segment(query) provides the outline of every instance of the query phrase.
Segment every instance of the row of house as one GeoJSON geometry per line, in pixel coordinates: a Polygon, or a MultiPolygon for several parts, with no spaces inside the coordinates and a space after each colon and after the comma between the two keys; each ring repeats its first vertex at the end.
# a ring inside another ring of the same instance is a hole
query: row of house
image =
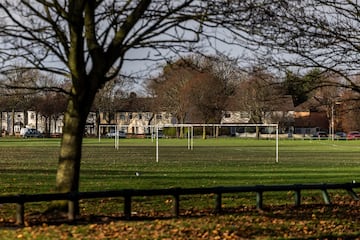
{"type": "MultiPolygon", "coordinates": [[[[138,103],[134,106],[128,105],[122,109],[111,113],[98,111],[90,112],[88,117],[85,131],[87,135],[92,135],[105,134],[113,130],[115,125],[127,126],[122,129],[128,134],[136,136],[140,136],[148,134],[150,130],[149,126],[169,124],[176,124],[177,122],[171,113],[165,112],[155,113],[149,110],[148,104],[138,104],[141,99],[138,99],[138,103]]],[[[270,112],[264,114],[263,123],[277,123],[281,126],[281,131],[302,134],[311,134],[320,129],[325,130],[329,128],[329,121],[325,112],[315,111],[309,107],[305,108],[300,106],[294,109],[291,98],[282,99],[278,109],[274,109],[270,112]]],[[[19,111],[14,110],[10,111],[0,112],[0,127],[3,135],[19,135],[22,128],[33,128],[39,130],[40,132],[49,134],[49,136],[56,136],[62,134],[63,118],[61,115],[56,117],[45,117],[36,112],[31,110],[19,111]]],[[[230,109],[223,112],[221,124],[245,124],[251,121],[249,112],[242,110],[230,109]]],[[[191,119],[187,119],[187,123],[193,123],[191,119]]]]}
{"type": "MultiPolygon", "coordinates": [[[[101,135],[111,131],[112,131],[115,125],[121,125],[126,126],[126,132],[130,134],[141,135],[148,133],[148,126],[160,124],[161,125],[174,123],[174,120],[169,113],[164,112],[155,114],[151,112],[130,112],[132,111],[124,112],[121,111],[111,114],[109,121],[109,113],[97,112],[90,112],[87,121],[85,131],[86,135],[97,135],[99,130],[101,135]]],[[[36,129],[40,132],[55,136],[62,133],[63,123],[63,116],[55,118],[47,118],[32,110],[20,111],[13,111],[0,112],[1,118],[0,126],[2,130],[2,135],[19,135],[22,128],[29,128],[36,129]]]]}

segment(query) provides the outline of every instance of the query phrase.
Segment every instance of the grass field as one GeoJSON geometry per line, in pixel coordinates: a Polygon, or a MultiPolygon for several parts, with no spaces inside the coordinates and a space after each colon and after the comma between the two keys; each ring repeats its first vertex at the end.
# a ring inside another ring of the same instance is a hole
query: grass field
{"type": "MultiPolygon", "coordinates": [[[[187,140],[173,139],[159,139],[159,163],[155,157],[155,143],[148,139],[120,139],[120,149],[114,149],[114,140],[108,139],[84,139],[81,173],[80,191],[89,191],[132,188],[200,187],[269,184],[310,183],[341,183],[354,181],[360,181],[359,175],[360,169],[360,141],[339,141],[281,140],[279,144],[279,162],[275,163],[275,140],[247,140],[234,138],[224,139],[194,139],[194,150],[187,150],[187,140]]],[[[24,139],[0,138],[0,149],[1,153],[0,164],[0,194],[51,192],[54,187],[60,139],[24,139]]],[[[107,200],[83,203],[83,212],[96,215],[103,214],[111,214],[114,210],[114,204],[106,204],[107,200]]],[[[254,197],[245,194],[241,196],[229,196],[224,198],[224,203],[229,207],[235,207],[241,204],[250,204],[254,202],[254,197]]],[[[206,197],[199,196],[195,199],[189,199],[185,205],[185,209],[198,210],[212,205],[206,197]]],[[[282,195],[269,193],[267,204],[285,204],[292,203],[292,198],[287,192],[282,195]]],[[[143,209],[154,211],[153,203],[149,204],[149,199],[142,198],[134,208],[143,209]]],[[[166,206],[167,199],[155,199],[155,206],[160,211],[169,209],[172,205],[166,206]]],[[[10,217],[11,210],[7,207],[0,207],[0,214],[4,215],[3,221],[10,217]]],[[[308,201],[321,203],[321,198],[309,192],[308,201]]],[[[36,203],[33,208],[39,211],[45,207],[36,203]]],[[[343,193],[334,193],[336,196],[343,193]]]]}
{"type": "MultiPolygon", "coordinates": [[[[81,172],[81,191],[127,188],[196,187],[266,184],[349,182],[358,178],[360,167],[360,142],[354,141],[280,141],[279,148],[279,163],[275,163],[275,141],[261,140],[221,139],[195,140],[193,150],[187,150],[187,140],[171,139],[161,139],[159,143],[159,163],[155,158],[155,144],[148,139],[128,139],[120,140],[120,147],[116,151],[112,139],[102,139],[100,143],[95,139],[84,139],[83,154],[81,172]]],[[[0,139],[0,149],[2,153],[0,161],[1,169],[1,193],[35,193],[51,191],[54,185],[57,162],[57,156],[60,144],[58,139],[0,139]]]]}

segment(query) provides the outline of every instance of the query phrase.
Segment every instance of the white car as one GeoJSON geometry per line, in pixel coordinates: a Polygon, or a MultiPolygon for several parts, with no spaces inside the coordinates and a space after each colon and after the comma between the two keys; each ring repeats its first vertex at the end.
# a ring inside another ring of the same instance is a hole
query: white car
{"type": "MultiPolygon", "coordinates": [[[[115,138],[116,134],[116,132],[110,132],[106,134],[106,137],[109,138],[115,138]]],[[[126,138],[126,133],[123,131],[118,131],[118,137],[121,138],[126,138]]]]}

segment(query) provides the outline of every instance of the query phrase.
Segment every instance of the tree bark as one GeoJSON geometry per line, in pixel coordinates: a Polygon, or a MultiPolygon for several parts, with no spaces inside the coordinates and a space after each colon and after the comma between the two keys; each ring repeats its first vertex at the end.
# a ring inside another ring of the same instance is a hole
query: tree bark
{"type": "MultiPolygon", "coordinates": [[[[81,161],[81,153],[82,143],[86,120],[88,113],[88,105],[92,103],[84,101],[83,104],[76,103],[75,97],[71,97],[68,103],[67,109],[64,115],[64,120],[63,135],[61,143],[56,180],[56,192],[78,192],[79,190],[80,169],[81,161]]],[[[52,207],[58,209],[67,209],[67,201],[57,201],[52,207]]],[[[75,211],[78,215],[79,211],[78,203],[75,203],[75,211]]]]}
{"type": "Polygon", "coordinates": [[[61,143],[57,175],[56,176],[56,190],[60,192],[78,191],[79,189],[80,166],[81,156],[81,149],[83,137],[85,129],[86,119],[89,113],[89,111],[92,101],[86,101],[78,102],[73,96],[69,100],[66,112],[65,113],[64,120],[63,137],[61,143]]]}
{"type": "Polygon", "coordinates": [[[61,192],[78,191],[79,187],[79,179],[82,139],[85,125],[85,121],[87,114],[81,112],[71,103],[72,101],[70,99],[65,116],[64,121],[63,136],[61,144],[59,159],[58,168],[56,179],[56,191],[61,192]]]}
{"type": "MultiPolygon", "coordinates": [[[[58,164],[56,179],[56,192],[79,192],[81,158],[83,137],[87,118],[96,94],[96,88],[87,88],[84,86],[76,90],[73,88],[71,92],[76,94],[71,94],[69,98],[66,110],[64,114],[64,120],[63,133],[60,150],[58,164]]],[[[68,208],[68,201],[57,201],[49,208],[53,208],[63,210],[68,208]]],[[[78,202],[75,201],[75,213],[78,214],[79,212],[78,202]]],[[[88,76],[87,78],[89,81],[94,78],[88,76]]],[[[84,79],[82,82],[86,82],[84,79]]]]}

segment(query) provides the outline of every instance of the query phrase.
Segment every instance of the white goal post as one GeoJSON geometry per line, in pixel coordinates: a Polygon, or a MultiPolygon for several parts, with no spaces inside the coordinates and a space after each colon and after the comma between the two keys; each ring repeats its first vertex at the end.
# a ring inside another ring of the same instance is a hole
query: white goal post
{"type": "MultiPolygon", "coordinates": [[[[188,150],[192,150],[194,146],[194,127],[220,127],[218,128],[225,127],[271,127],[275,129],[275,162],[278,163],[279,161],[279,125],[277,124],[166,124],[164,125],[156,125],[156,129],[162,128],[175,127],[181,127],[188,128],[187,134],[188,144],[188,150]]],[[[157,141],[156,148],[157,148],[156,153],[156,160],[158,163],[158,135],[156,135],[156,143],[157,141]]]]}
{"type": "MultiPolygon", "coordinates": [[[[279,161],[279,128],[278,124],[160,124],[156,125],[149,125],[145,127],[151,129],[151,139],[156,141],[155,147],[156,145],[156,162],[159,162],[159,129],[169,128],[173,127],[174,128],[188,128],[187,135],[186,134],[187,140],[187,148],[192,151],[194,147],[194,127],[236,127],[270,127],[275,128],[275,162],[278,163],[279,161]]],[[[104,126],[100,125],[99,128],[99,134],[102,127],[110,127],[115,128],[115,132],[114,145],[117,150],[119,147],[119,141],[118,130],[124,128],[128,127],[128,125],[108,125],[104,126]]],[[[100,141],[100,133],[99,135],[99,143],[100,141]]]]}

